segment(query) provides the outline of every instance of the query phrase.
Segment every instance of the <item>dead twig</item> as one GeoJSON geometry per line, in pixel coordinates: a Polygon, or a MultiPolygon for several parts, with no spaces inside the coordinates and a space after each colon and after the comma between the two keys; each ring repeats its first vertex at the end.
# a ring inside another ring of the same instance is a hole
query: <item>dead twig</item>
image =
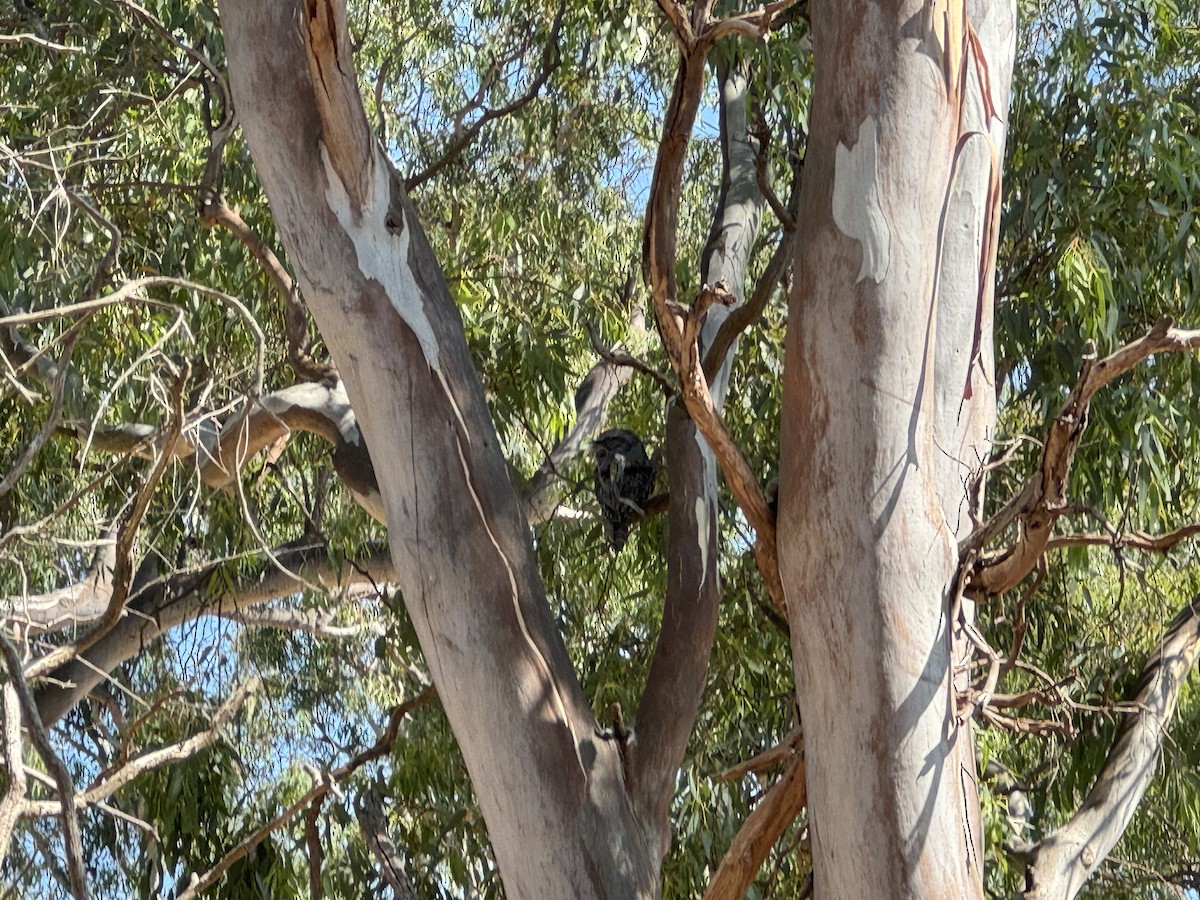
{"type": "Polygon", "coordinates": [[[803,745],[803,729],[798,725],[777,745],[764,751],[713,776],[712,780],[716,782],[736,781],[750,774],[757,774],[782,762],[789,759],[796,754],[803,745]]]}
{"type": "Polygon", "coordinates": [[[667,377],[649,365],[629,354],[604,345],[596,328],[591,322],[586,322],[585,326],[593,349],[601,358],[612,365],[627,367],[648,376],[659,386],[666,398],[670,399],[676,395],[675,387],[667,377]]]}

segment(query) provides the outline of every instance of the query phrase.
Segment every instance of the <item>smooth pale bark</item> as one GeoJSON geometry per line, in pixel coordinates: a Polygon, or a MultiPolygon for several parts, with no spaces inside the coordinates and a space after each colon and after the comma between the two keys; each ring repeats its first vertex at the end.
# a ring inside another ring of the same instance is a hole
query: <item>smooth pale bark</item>
{"type": "Polygon", "coordinates": [[[1200,657],[1200,595],[1186,606],[1168,627],[1160,645],[1147,664],[1131,704],[1136,709],[1127,714],[1118,731],[1112,751],[1082,805],[1067,823],[1039,842],[1027,871],[1027,900],[1068,900],[1076,896],[1089,876],[1102,864],[1124,833],[1154,777],[1171,718],[1181,692],[1200,657]]]}
{"type": "MultiPolygon", "coordinates": [[[[357,93],[342,7],[322,2],[264,4],[230,0],[221,5],[232,87],[247,139],[308,304],[342,375],[374,461],[399,585],[473,782],[509,897],[652,897],[658,892],[658,867],[669,844],[668,806],[706,672],[717,608],[715,466],[685,419],[667,441],[689,453],[672,483],[681,485],[671,527],[680,557],[668,595],[664,624],[632,744],[606,735],[590,712],[544,599],[522,500],[511,485],[455,307],[400,182],[371,138],[357,93]]],[[[742,277],[759,213],[722,208],[728,232],[741,238],[713,257],[742,255],[735,275],[742,277]]]]}
{"type": "Polygon", "coordinates": [[[467,348],[461,320],[399,180],[376,148],[359,101],[342,7],[319,2],[297,3],[227,0],[221,8],[234,97],[253,156],[305,297],[344,380],[375,463],[399,584],[435,685],[464,755],[509,897],[650,897],[657,891],[657,836],[643,832],[627,798],[620,742],[602,737],[545,602],[522,502],[513,488],[467,348]]]}
{"type": "Polygon", "coordinates": [[[984,457],[996,400],[991,381],[991,279],[993,161],[1003,160],[1004,127],[985,114],[980,95],[986,84],[1000,116],[1006,111],[1015,35],[1015,2],[968,3],[966,7],[986,61],[980,65],[960,30],[962,8],[956,3],[813,3],[814,89],[799,219],[802,228],[791,301],[784,394],[779,551],[790,617],[798,698],[804,731],[815,887],[817,897],[961,898],[982,896],[981,852],[970,733],[957,722],[952,677],[955,652],[948,598],[968,502],[964,484],[984,457]],[[960,89],[965,99],[961,122],[954,101],[960,89]]]}

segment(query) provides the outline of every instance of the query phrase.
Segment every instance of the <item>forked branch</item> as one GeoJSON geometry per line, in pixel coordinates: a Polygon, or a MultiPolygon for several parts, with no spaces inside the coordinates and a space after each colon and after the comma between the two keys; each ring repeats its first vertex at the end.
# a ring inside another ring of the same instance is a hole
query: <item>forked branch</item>
{"type": "Polygon", "coordinates": [[[1006,506],[963,541],[960,547],[965,559],[968,552],[981,550],[1015,524],[1017,532],[1015,542],[1005,550],[980,555],[969,571],[967,593],[977,597],[999,594],[1011,589],[1027,576],[1042,558],[1049,545],[1054,524],[1069,508],[1067,492],[1071,467],[1086,427],[1090,402],[1098,391],[1115,379],[1157,353],[1190,352],[1200,347],[1200,331],[1183,331],[1172,327],[1172,320],[1164,317],[1143,337],[1098,360],[1086,359],[1077,383],[1055,417],[1044,445],[1038,470],[1006,506]]]}
{"type": "Polygon", "coordinates": [[[666,353],[676,375],[687,412],[711,448],[734,496],[756,534],[753,549],[768,592],[778,609],[785,607],[775,542],[775,519],[761,486],[717,410],[700,360],[699,333],[707,307],[721,295],[714,286],[704,289],[689,308],[679,302],[676,274],[678,215],[685,158],[705,82],[705,60],[714,42],[694,37],[708,24],[709,4],[698,3],[690,20],[678,2],[659,0],[672,24],[681,52],[679,68],[659,147],[647,208],[643,242],[643,273],[653,301],[655,316],[666,353]]]}

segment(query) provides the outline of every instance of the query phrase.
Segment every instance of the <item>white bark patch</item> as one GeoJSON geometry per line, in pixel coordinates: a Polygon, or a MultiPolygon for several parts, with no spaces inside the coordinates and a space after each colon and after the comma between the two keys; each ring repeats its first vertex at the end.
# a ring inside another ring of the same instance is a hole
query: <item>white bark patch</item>
{"type": "Polygon", "coordinates": [[[550,666],[543,657],[528,628],[520,603],[520,596],[516,578],[510,561],[497,541],[472,482],[470,469],[463,452],[461,439],[456,434],[455,442],[468,491],[487,534],[505,569],[509,580],[514,612],[524,638],[541,671],[543,684],[522,685],[517,697],[524,698],[534,698],[534,703],[539,703],[546,692],[552,697],[559,722],[572,733],[572,744],[581,771],[586,775],[587,769],[583,761],[578,741],[575,737],[570,718],[550,666]]]}
{"type": "Polygon", "coordinates": [[[873,117],[868,116],[860,125],[857,143],[850,149],[839,142],[835,152],[835,171],[832,197],[833,217],[837,226],[845,235],[858,241],[862,249],[862,259],[857,282],[869,277],[878,285],[886,275],[890,264],[890,229],[879,199],[877,125],[873,117]]]}
{"type": "Polygon", "coordinates": [[[700,587],[704,586],[708,571],[708,558],[713,518],[709,513],[711,504],[715,503],[715,498],[709,495],[708,491],[716,485],[715,468],[715,459],[707,442],[698,429],[694,429],[694,440],[696,441],[705,470],[702,483],[707,486],[704,495],[696,498],[694,514],[697,524],[697,544],[700,552],[702,577],[700,587]]]}
{"type": "Polygon", "coordinates": [[[322,145],[321,154],[326,176],[326,200],[356,250],[358,266],[363,275],[380,282],[396,311],[415,335],[430,369],[440,374],[437,340],[431,322],[425,311],[421,292],[409,265],[410,224],[405,220],[399,229],[389,229],[386,224],[390,200],[389,171],[377,159],[372,166],[373,183],[363,208],[356,211],[351,200],[331,162],[326,147],[322,145]]]}
{"type": "MultiPolygon", "coordinates": [[[[405,220],[398,229],[387,225],[391,193],[388,167],[375,158],[372,168],[374,180],[365,203],[356,216],[351,200],[329,157],[326,147],[322,143],[321,154],[327,182],[326,199],[337,220],[355,247],[358,266],[363,275],[377,281],[382,287],[396,312],[416,336],[426,362],[439,381],[468,441],[470,433],[440,365],[437,338],[424,306],[423,296],[409,265],[409,247],[412,224],[405,220]]],[[[404,215],[397,209],[393,214],[404,215]]]]}

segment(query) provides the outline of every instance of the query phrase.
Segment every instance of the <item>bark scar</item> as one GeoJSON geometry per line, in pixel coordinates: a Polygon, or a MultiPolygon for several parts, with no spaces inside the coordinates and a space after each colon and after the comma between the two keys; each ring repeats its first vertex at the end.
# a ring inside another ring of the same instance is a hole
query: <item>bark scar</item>
{"type": "Polygon", "coordinates": [[[839,142],[835,152],[835,170],[832,194],[832,211],[835,224],[846,236],[858,241],[862,249],[862,260],[856,281],[870,278],[876,285],[882,282],[890,267],[890,228],[880,201],[878,174],[877,123],[873,116],[867,116],[860,125],[857,140],[851,148],[839,142]]]}

